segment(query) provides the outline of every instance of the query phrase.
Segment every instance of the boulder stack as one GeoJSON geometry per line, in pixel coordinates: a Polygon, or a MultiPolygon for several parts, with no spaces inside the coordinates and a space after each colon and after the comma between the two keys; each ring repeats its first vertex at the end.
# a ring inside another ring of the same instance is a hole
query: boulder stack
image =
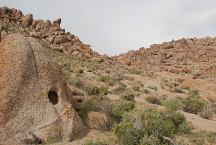
{"type": "MultiPolygon", "coordinates": [[[[150,67],[151,70],[153,66],[154,67],[158,68],[161,67],[166,68],[166,70],[168,70],[172,72],[182,72],[189,73],[190,71],[189,69],[191,65],[195,66],[199,64],[205,64],[200,66],[204,67],[208,67],[208,64],[211,64],[216,63],[216,38],[214,38],[206,37],[201,39],[193,38],[174,40],[169,42],[165,42],[161,44],[155,44],[150,46],[150,48],[141,48],[138,50],[134,51],[130,51],[127,53],[118,56],[113,58],[120,62],[121,62],[128,65],[136,65],[140,67],[150,67]],[[175,66],[177,67],[169,68],[169,67],[171,66],[175,66]]],[[[204,69],[208,69],[206,68],[201,68],[204,69]]]]}
{"type": "Polygon", "coordinates": [[[34,20],[32,14],[23,15],[22,11],[15,9],[10,9],[7,7],[1,7],[0,10],[0,18],[2,18],[5,22],[9,22],[15,24],[17,24],[24,28],[28,28],[29,34],[32,37],[38,38],[43,40],[47,42],[50,46],[52,48],[58,48],[60,49],[56,49],[60,51],[76,57],[92,57],[99,56],[99,54],[93,51],[90,46],[83,43],[79,38],[68,32],[66,33],[64,29],[61,28],[61,19],[59,18],[52,22],[52,24],[50,20],[34,20]]]}

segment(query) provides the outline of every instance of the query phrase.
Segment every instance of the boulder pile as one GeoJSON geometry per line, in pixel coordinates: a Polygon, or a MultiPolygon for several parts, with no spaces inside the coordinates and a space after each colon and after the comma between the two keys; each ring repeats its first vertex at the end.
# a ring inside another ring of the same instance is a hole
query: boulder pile
{"type": "Polygon", "coordinates": [[[185,39],[185,38],[174,41],[174,40],[169,42],[165,42],[161,44],[155,44],[150,46],[150,48],[141,48],[138,50],[134,51],[130,51],[125,54],[122,54],[114,58],[123,63],[128,65],[149,66],[151,67],[156,66],[156,67],[161,66],[177,66],[175,70],[170,70],[173,71],[179,71],[179,70],[187,73],[191,70],[187,70],[187,66],[193,65],[196,64],[211,64],[216,63],[216,38],[213,38],[207,37],[205,38],[199,39],[195,38],[185,39]]]}
{"type": "Polygon", "coordinates": [[[6,23],[10,23],[17,24],[22,27],[27,28],[24,30],[28,30],[31,37],[39,38],[47,42],[48,42],[49,46],[54,49],[76,57],[94,57],[100,55],[91,49],[90,45],[82,43],[79,38],[69,32],[65,32],[65,29],[62,29],[60,25],[61,25],[61,20],[60,18],[52,22],[49,20],[34,20],[32,14],[23,15],[22,11],[13,8],[11,9],[7,7],[1,7],[0,10],[0,18],[4,20],[6,23]]]}

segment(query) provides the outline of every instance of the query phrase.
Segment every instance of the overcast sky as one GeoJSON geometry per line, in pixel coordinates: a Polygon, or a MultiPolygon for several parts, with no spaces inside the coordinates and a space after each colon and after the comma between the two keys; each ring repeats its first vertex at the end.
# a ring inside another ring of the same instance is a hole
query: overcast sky
{"type": "Polygon", "coordinates": [[[0,0],[0,5],[6,5],[11,8],[16,8],[22,10],[24,14],[33,13],[35,19],[39,19],[37,18],[54,20],[59,17],[62,18],[62,27],[76,35],[84,42],[90,44],[94,50],[102,54],[114,55],[126,52],[132,49],[138,49],[141,47],[148,47],[152,44],[167,41],[184,37],[195,37],[216,36],[216,0],[0,0]]]}

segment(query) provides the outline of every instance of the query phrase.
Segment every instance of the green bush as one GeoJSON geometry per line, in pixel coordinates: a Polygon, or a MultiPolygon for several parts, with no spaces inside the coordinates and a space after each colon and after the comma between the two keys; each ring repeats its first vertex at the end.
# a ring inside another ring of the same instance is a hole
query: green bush
{"type": "Polygon", "coordinates": [[[163,103],[163,104],[166,108],[167,110],[173,112],[174,110],[174,112],[180,109],[181,108],[181,104],[180,100],[176,99],[168,99],[170,100],[165,100],[163,103]]]}
{"type": "Polygon", "coordinates": [[[200,113],[199,111],[199,116],[203,118],[208,119],[212,118],[214,114],[213,111],[209,105],[206,105],[200,113]]]}
{"type": "Polygon", "coordinates": [[[94,111],[98,112],[102,112],[109,116],[109,124],[106,125],[108,126],[104,126],[104,129],[111,129],[112,125],[115,121],[116,120],[113,113],[113,109],[115,105],[109,98],[105,97],[96,96],[92,96],[87,98],[86,98],[81,105],[80,109],[78,113],[84,124],[86,124],[86,120],[88,116],[89,112],[94,111]]]}
{"type": "Polygon", "coordinates": [[[138,110],[134,110],[130,112],[126,113],[122,115],[122,121],[115,126],[114,127],[114,132],[117,138],[120,142],[123,145],[158,145],[163,144],[168,141],[165,141],[164,137],[173,138],[175,134],[180,133],[188,133],[190,129],[186,121],[184,116],[180,113],[174,112],[172,112],[172,114],[162,111],[162,112],[157,110],[153,108],[149,108],[147,109],[142,111],[138,110]]]}
{"type": "Polygon", "coordinates": [[[135,107],[135,103],[131,101],[123,101],[117,105],[113,108],[113,113],[114,117],[118,120],[116,121],[120,121],[122,119],[123,115],[125,112],[133,110],[135,107]]]}
{"type": "Polygon", "coordinates": [[[186,119],[184,115],[179,112],[164,112],[164,116],[165,115],[167,119],[172,120],[173,124],[174,122],[175,128],[175,133],[189,133],[191,129],[189,125],[186,121],[186,119]]]}
{"type": "Polygon", "coordinates": [[[83,69],[79,69],[78,68],[77,73],[82,74],[84,73],[84,70],[83,69]]]}
{"type": "Polygon", "coordinates": [[[113,113],[112,109],[113,109],[114,104],[112,104],[112,103],[108,98],[104,97],[90,97],[86,99],[82,104],[79,112],[78,112],[80,116],[84,123],[85,123],[86,120],[88,116],[88,113],[91,111],[98,111],[103,112],[110,116],[110,117],[114,116],[113,113]]]}
{"type": "Polygon", "coordinates": [[[83,89],[84,87],[84,82],[78,77],[75,78],[70,80],[69,83],[69,84],[74,86],[80,89],[83,89]]]}
{"type": "Polygon", "coordinates": [[[168,137],[172,137],[174,133],[175,129],[175,126],[173,121],[168,118],[162,113],[155,109],[151,109],[153,108],[149,109],[148,109],[143,112],[142,116],[145,128],[145,130],[148,134],[153,135],[157,137],[161,136],[162,135],[168,137]]]}
{"type": "Polygon", "coordinates": [[[71,73],[68,71],[64,71],[64,76],[65,80],[68,80],[66,81],[70,80],[71,76],[71,73]]]}
{"type": "Polygon", "coordinates": [[[140,89],[140,87],[138,86],[134,86],[131,88],[135,91],[139,91],[140,89]]]}
{"type": "Polygon", "coordinates": [[[178,129],[179,134],[180,133],[187,134],[191,132],[191,128],[187,122],[186,121],[182,122],[180,125],[179,123],[178,129]]]}
{"type": "Polygon", "coordinates": [[[127,91],[121,95],[121,99],[122,98],[125,100],[130,101],[134,101],[135,95],[132,93],[128,91],[127,91]]]}
{"type": "Polygon", "coordinates": [[[140,141],[140,144],[138,145],[161,145],[160,139],[159,139],[156,137],[152,135],[149,136],[148,134],[144,134],[144,135],[140,141]]]}
{"type": "Polygon", "coordinates": [[[124,120],[124,121],[114,127],[114,133],[115,133],[117,138],[118,138],[122,145],[138,145],[142,136],[143,132],[142,130],[138,129],[137,128],[133,126],[132,122],[128,121],[129,120],[124,120]]]}
{"type": "Polygon", "coordinates": [[[129,69],[128,74],[134,74],[139,75],[143,72],[141,70],[137,69],[136,70],[135,68],[130,70],[129,69]]]}
{"type": "Polygon", "coordinates": [[[153,96],[148,96],[147,98],[146,96],[146,101],[153,104],[157,104],[160,105],[161,103],[159,99],[157,97],[153,96]]]}
{"type": "Polygon", "coordinates": [[[127,86],[124,84],[119,84],[119,86],[113,89],[113,92],[117,94],[120,94],[127,90],[127,86]]]}
{"type": "Polygon", "coordinates": [[[108,88],[104,87],[89,86],[88,86],[86,87],[85,88],[85,89],[88,95],[96,96],[103,95],[107,95],[108,93],[108,88]]]}
{"type": "Polygon", "coordinates": [[[183,100],[183,110],[187,112],[197,114],[203,110],[205,106],[205,101],[201,99],[197,92],[192,92],[187,98],[183,100]]]}
{"type": "Polygon", "coordinates": [[[109,145],[107,144],[106,144],[100,141],[87,140],[84,144],[85,145],[109,145]]]}
{"type": "Polygon", "coordinates": [[[86,120],[88,116],[88,114],[92,109],[96,102],[97,101],[93,98],[89,98],[85,100],[81,106],[79,113],[79,115],[84,123],[85,123],[86,120]]]}
{"type": "Polygon", "coordinates": [[[99,81],[103,82],[109,85],[110,86],[114,86],[116,81],[110,76],[101,76],[99,79],[99,81]]]}

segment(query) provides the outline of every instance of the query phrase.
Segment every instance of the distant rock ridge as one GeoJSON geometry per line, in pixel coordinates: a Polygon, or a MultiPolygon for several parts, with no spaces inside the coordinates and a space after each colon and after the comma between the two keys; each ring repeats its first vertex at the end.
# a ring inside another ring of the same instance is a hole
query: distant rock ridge
{"type": "MultiPolygon", "coordinates": [[[[0,7],[0,19],[8,24],[8,23],[25,28],[29,36],[41,39],[41,40],[46,41],[50,48],[78,58],[94,58],[93,60],[101,62],[104,61],[108,61],[112,64],[120,64],[118,63],[134,66],[139,66],[139,67],[152,69],[152,67],[160,68],[158,66],[162,67],[172,66],[176,69],[168,71],[174,72],[178,72],[176,68],[181,71],[185,72],[189,72],[188,67],[193,64],[210,63],[216,63],[216,38],[212,38],[208,37],[199,39],[197,38],[193,38],[174,40],[169,42],[165,42],[161,44],[155,44],[150,46],[150,48],[141,48],[138,50],[132,50],[120,55],[112,57],[105,55],[101,55],[91,49],[90,45],[84,43],[76,36],[68,32],[61,28],[61,19],[59,18],[52,22],[49,20],[34,20],[32,14],[24,15],[21,10],[18,10],[13,8],[11,9],[7,7],[0,7]]],[[[203,69],[212,70],[212,69],[216,70],[216,67],[213,65],[203,69]]]]}
{"type": "Polygon", "coordinates": [[[39,38],[46,41],[50,46],[52,48],[59,51],[63,52],[67,54],[81,58],[82,57],[92,57],[99,56],[99,54],[91,49],[90,45],[86,44],[83,43],[78,37],[74,35],[69,32],[65,32],[65,29],[62,29],[60,25],[61,25],[61,20],[60,18],[52,22],[49,20],[35,20],[33,19],[33,15],[31,14],[24,15],[21,10],[19,10],[12,8],[11,9],[7,7],[0,7],[0,17],[4,22],[16,24],[23,27],[28,28],[29,32],[28,32],[31,37],[39,38]]]}
{"type": "Polygon", "coordinates": [[[159,66],[163,67],[164,66],[175,66],[179,68],[179,66],[184,66],[185,67],[180,69],[183,71],[188,72],[189,70],[183,68],[187,68],[189,68],[187,67],[196,64],[205,66],[201,64],[212,64],[216,63],[216,38],[213,38],[208,37],[204,38],[200,38],[202,39],[194,38],[189,38],[187,39],[183,38],[178,40],[167,42],[165,42],[161,44],[155,44],[150,46],[150,48],[141,48],[138,50],[133,50],[115,57],[113,58],[120,62],[129,65],[136,65],[142,67],[149,67],[151,68],[155,66],[157,67],[159,66]]]}

